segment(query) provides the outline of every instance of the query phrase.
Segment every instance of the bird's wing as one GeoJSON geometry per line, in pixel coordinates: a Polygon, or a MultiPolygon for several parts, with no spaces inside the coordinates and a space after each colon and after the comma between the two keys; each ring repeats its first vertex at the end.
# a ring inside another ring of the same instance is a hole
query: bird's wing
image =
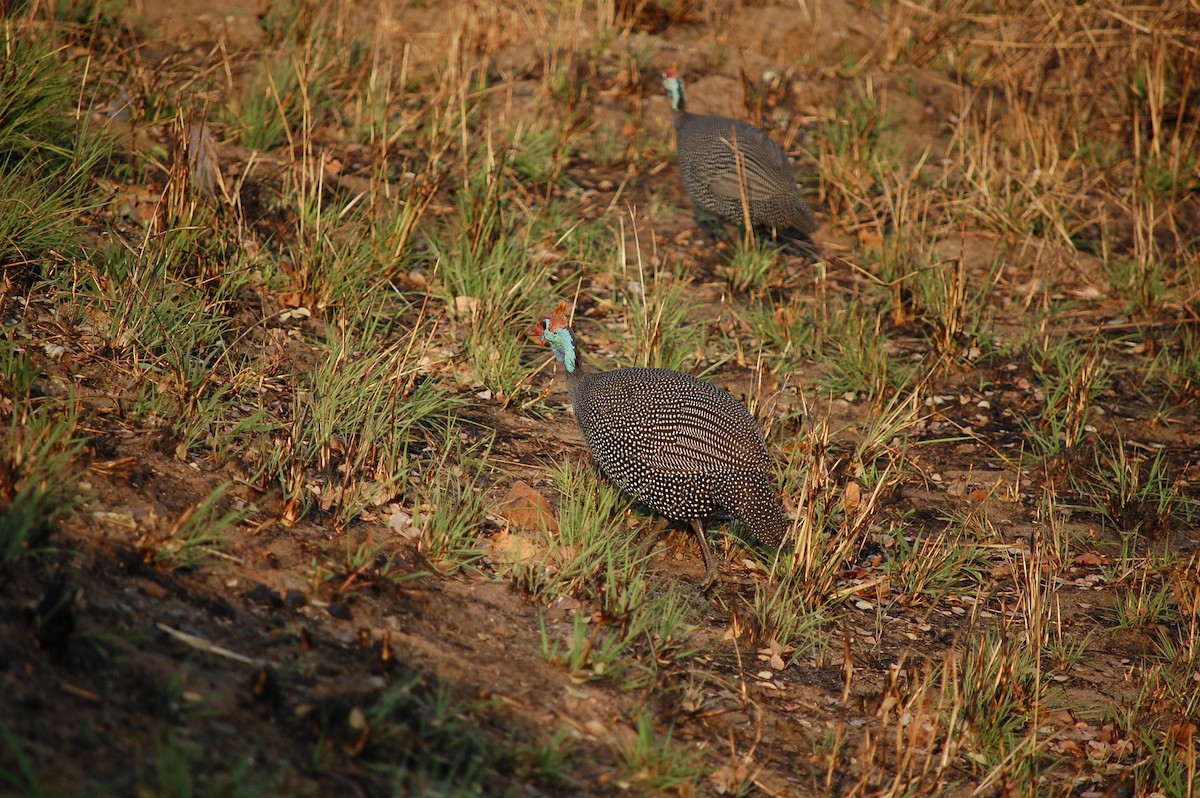
{"type": "Polygon", "coordinates": [[[780,147],[764,132],[748,124],[728,119],[728,132],[722,132],[715,146],[725,149],[727,160],[736,164],[734,169],[714,170],[709,181],[710,188],[716,195],[740,200],[742,190],[738,180],[744,176],[748,196],[760,198],[793,193],[795,189],[794,172],[790,161],[780,147]],[[740,177],[733,154],[733,150],[735,143],[744,167],[740,177]]]}
{"type": "Polygon", "coordinates": [[[589,411],[594,418],[589,436],[593,445],[602,449],[622,445],[626,458],[657,470],[670,473],[720,473],[770,468],[770,460],[756,423],[740,403],[724,392],[716,393],[706,401],[692,401],[680,397],[669,398],[667,389],[658,392],[646,388],[633,392],[613,384],[593,392],[589,411]],[[723,425],[714,421],[717,416],[725,420],[723,425]]]}

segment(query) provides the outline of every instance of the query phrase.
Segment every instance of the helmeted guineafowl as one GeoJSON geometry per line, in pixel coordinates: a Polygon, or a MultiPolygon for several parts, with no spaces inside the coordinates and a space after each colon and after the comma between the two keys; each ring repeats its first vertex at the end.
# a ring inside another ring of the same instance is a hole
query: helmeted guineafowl
{"type": "Polygon", "coordinates": [[[715,216],[726,222],[743,223],[744,199],[753,227],[771,229],[773,233],[796,232],[807,235],[819,226],[798,190],[792,164],[781,148],[763,131],[745,122],[724,117],[689,113],[685,108],[684,83],[675,69],[663,73],[663,86],[672,103],[679,167],[684,185],[700,216],[715,216]]]}
{"type": "Polygon", "coordinates": [[[704,554],[707,584],[716,574],[716,565],[704,535],[703,520],[721,512],[733,515],[744,524],[752,536],[765,545],[778,549],[791,525],[775,494],[771,459],[759,425],[743,405],[725,391],[695,377],[672,370],[649,368],[630,368],[594,373],[583,372],[566,318],[565,302],[532,328],[531,334],[549,347],[566,369],[568,389],[576,420],[601,471],[631,497],[671,520],[690,523],[704,554]]]}

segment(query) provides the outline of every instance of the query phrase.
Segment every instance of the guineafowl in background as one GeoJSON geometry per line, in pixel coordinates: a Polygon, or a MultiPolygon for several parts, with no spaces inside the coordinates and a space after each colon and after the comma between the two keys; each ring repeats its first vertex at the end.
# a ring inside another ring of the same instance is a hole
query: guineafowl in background
{"type": "Polygon", "coordinates": [[[806,236],[818,229],[818,224],[798,190],[792,165],[786,154],[765,132],[745,122],[724,117],[689,113],[686,109],[684,83],[675,69],[663,73],[663,86],[672,103],[679,167],[684,185],[696,209],[698,219],[715,217],[725,222],[743,224],[744,206],[748,206],[751,225],[756,228],[769,230],[773,236],[806,236]]]}

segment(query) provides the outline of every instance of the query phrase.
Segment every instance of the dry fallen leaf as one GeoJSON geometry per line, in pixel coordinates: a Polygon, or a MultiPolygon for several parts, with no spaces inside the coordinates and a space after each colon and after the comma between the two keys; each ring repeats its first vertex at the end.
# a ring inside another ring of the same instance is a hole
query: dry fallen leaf
{"type": "Polygon", "coordinates": [[[743,787],[751,775],[751,770],[747,762],[743,760],[739,760],[730,764],[721,766],[711,773],[708,778],[718,795],[736,792],[743,787]]]}
{"type": "Polygon", "coordinates": [[[336,177],[342,173],[344,166],[341,160],[335,157],[330,154],[326,153],[322,165],[323,173],[326,178],[331,178],[336,177]]]}
{"type": "Polygon", "coordinates": [[[394,503],[387,506],[384,511],[384,517],[389,528],[394,532],[410,539],[414,539],[420,535],[420,530],[412,525],[412,515],[398,505],[394,503]]]}
{"type": "Polygon", "coordinates": [[[506,527],[496,532],[488,539],[488,543],[490,556],[494,561],[510,563],[525,563],[542,557],[543,549],[529,536],[514,534],[512,530],[506,527]]]}
{"type": "Polygon", "coordinates": [[[846,484],[843,494],[843,500],[846,511],[850,514],[857,509],[861,504],[861,486],[856,482],[852,481],[846,484]]]}
{"type": "Polygon", "coordinates": [[[466,316],[472,314],[480,304],[480,300],[476,297],[465,295],[459,295],[454,298],[454,308],[457,316],[466,316]]]}
{"type": "Polygon", "coordinates": [[[558,522],[553,510],[547,499],[526,482],[518,481],[513,484],[495,508],[495,513],[509,522],[515,528],[529,533],[543,528],[556,535],[559,530],[558,522]]]}
{"type": "Polygon", "coordinates": [[[1197,730],[1197,726],[1194,722],[1188,721],[1171,724],[1169,731],[1170,738],[1174,740],[1177,746],[1184,749],[1188,748],[1197,730]]]}
{"type": "Polygon", "coordinates": [[[787,666],[783,656],[790,654],[794,649],[783,646],[774,638],[768,641],[767,646],[757,652],[758,659],[769,663],[772,668],[778,671],[784,670],[787,666]]]}

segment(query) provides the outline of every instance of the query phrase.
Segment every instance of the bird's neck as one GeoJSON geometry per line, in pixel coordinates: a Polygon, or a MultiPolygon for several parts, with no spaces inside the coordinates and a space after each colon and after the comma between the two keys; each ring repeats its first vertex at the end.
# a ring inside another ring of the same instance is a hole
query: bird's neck
{"type": "Polygon", "coordinates": [[[563,329],[560,335],[548,341],[555,356],[564,366],[569,376],[577,373],[578,361],[577,351],[571,334],[568,329],[563,329]]]}

